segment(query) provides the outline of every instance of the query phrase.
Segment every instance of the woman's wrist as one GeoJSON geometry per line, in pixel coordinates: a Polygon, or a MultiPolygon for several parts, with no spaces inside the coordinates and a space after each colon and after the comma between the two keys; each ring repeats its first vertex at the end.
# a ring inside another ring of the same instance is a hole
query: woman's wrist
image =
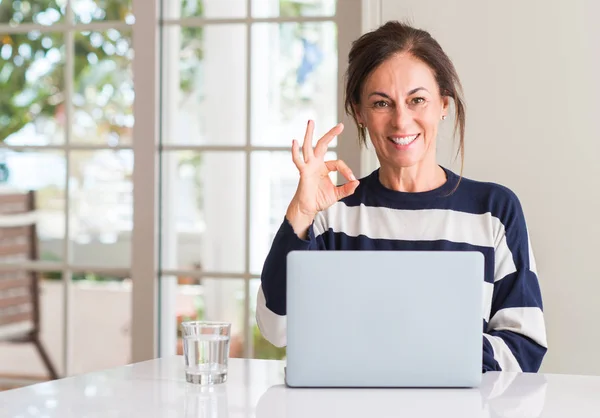
{"type": "Polygon", "coordinates": [[[308,239],[308,231],[314,220],[315,216],[314,214],[309,214],[303,213],[299,208],[294,198],[290,204],[286,213],[286,218],[292,227],[297,236],[302,239],[308,239]]]}

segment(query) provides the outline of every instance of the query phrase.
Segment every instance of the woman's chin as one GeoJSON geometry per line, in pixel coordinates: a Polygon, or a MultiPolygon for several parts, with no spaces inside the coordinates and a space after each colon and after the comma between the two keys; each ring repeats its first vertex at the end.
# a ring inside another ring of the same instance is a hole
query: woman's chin
{"type": "Polygon", "coordinates": [[[409,156],[404,156],[400,158],[395,158],[391,160],[385,161],[386,164],[382,163],[382,166],[385,165],[392,169],[403,169],[413,167],[419,164],[422,160],[422,158],[418,158],[409,156]]]}

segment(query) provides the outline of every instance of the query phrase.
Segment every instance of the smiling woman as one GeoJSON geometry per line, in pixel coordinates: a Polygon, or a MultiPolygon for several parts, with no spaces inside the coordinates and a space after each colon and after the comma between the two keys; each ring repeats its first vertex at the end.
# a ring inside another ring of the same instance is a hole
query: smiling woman
{"type": "Polygon", "coordinates": [[[367,79],[363,86],[361,96],[367,98],[353,105],[354,114],[359,123],[367,126],[379,160],[385,162],[382,169],[384,185],[392,189],[412,191],[420,187],[436,188],[445,182],[445,174],[440,167],[435,166],[437,132],[440,119],[446,114],[449,101],[447,96],[442,96],[437,85],[434,72],[423,62],[406,53],[394,55],[379,66],[367,79]],[[426,170],[428,166],[436,169],[436,173],[431,175],[431,184],[421,186],[410,181],[416,176],[403,178],[401,173],[412,167],[413,172],[426,170]]]}
{"type": "Polygon", "coordinates": [[[446,119],[451,99],[455,108],[455,134],[459,133],[459,151],[462,165],[464,158],[465,109],[460,80],[453,64],[437,42],[427,33],[405,26],[388,23],[380,28],[379,47],[371,47],[372,37],[364,36],[356,41],[350,54],[347,78],[345,108],[358,125],[359,141],[366,145],[366,134],[368,130],[378,158],[392,164],[382,164],[383,181],[386,186],[396,190],[415,191],[419,189],[432,189],[446,181],[443,171],[436,163],[436,144],[439,122],[446,119]],[[417,179],[428,179],[428,184],[414,184],[417,179]],[[430,168],[427,174],[418,172],[426,171],[430,168]]]}
{"type": "MultiPolygon", "coordinates": [[[[485,257],[483,296],[483,347],[482,370],[537,371],[547,349],[545,326],[536,268],[521,205],[515,194],[504,186],[467,179],[439,165],[436,160],[436,142],[439,124],[446,118],[452,100],[455,110],[455,129],[460,135],[460,155],[464,155],[465,113],[459,80],[452,62],[429,33],[398,22],[389,22],[376,30],[368,33],[353,43],[350,53],[346,81],[346,109],[358,125],[359,142],[366,144],[367,131],[382,167],[358,181],[343,161],[324,161],[328,145],[342,130],[341,124],[335,126],[312,147],[313,123],[309,121],[301,152],[296,141],[292,144],[293,160],[300,174],[299,183],[264,265],[257,300],[257,323],[266,339],[279,346],[286,346],[286,257],[290,251],[301,250],[480,251],[485,257]],[[339,171],[349,182],[335,187],[327,174],[332,171],[339,171]]],[[[410,280],[399,269],[398,280],[410,280]]]]}

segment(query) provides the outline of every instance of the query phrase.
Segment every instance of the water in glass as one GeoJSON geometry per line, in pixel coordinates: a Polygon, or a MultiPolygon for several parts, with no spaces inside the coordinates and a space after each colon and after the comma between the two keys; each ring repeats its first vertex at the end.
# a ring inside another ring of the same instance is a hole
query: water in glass
{"type": "Polygon", "coordinates": [[[187,381],[194,383],[222,383],[226,381],[230,339],[229,336],[209,334],[201,334],[199,335],[185,336],[183,341],[184,355],[186,361],[185,368],[187,381]]]}

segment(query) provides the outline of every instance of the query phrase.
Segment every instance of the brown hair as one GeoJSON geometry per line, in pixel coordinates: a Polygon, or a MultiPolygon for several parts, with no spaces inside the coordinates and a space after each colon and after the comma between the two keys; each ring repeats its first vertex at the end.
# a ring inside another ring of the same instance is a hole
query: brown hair
{"type": "MultiPolygon", "coordinates": [[[[427,32],[397,21],[390,21],[377,29],[363,35],[353,43],[349,54],[346,74],[345,107],[346,113],[352,117],[358,126],[358,122],[353,105],[360,104],[360,96],[365,80],[378,66],[392,56],[399,53],[408,53],[428,65],[433,71],[441,95],[453,98],[455,110],[454,136],[458,131],[460,140],[457,156],[460,152],[461,162],[461,176],[463,171],[464,161],[465,108],[462,92],[462,87],[454,65],[436,40],[427,32]]],[[[358,127],[359,140],[361,144],[366,146],[366,128],[358,127]]]]}

